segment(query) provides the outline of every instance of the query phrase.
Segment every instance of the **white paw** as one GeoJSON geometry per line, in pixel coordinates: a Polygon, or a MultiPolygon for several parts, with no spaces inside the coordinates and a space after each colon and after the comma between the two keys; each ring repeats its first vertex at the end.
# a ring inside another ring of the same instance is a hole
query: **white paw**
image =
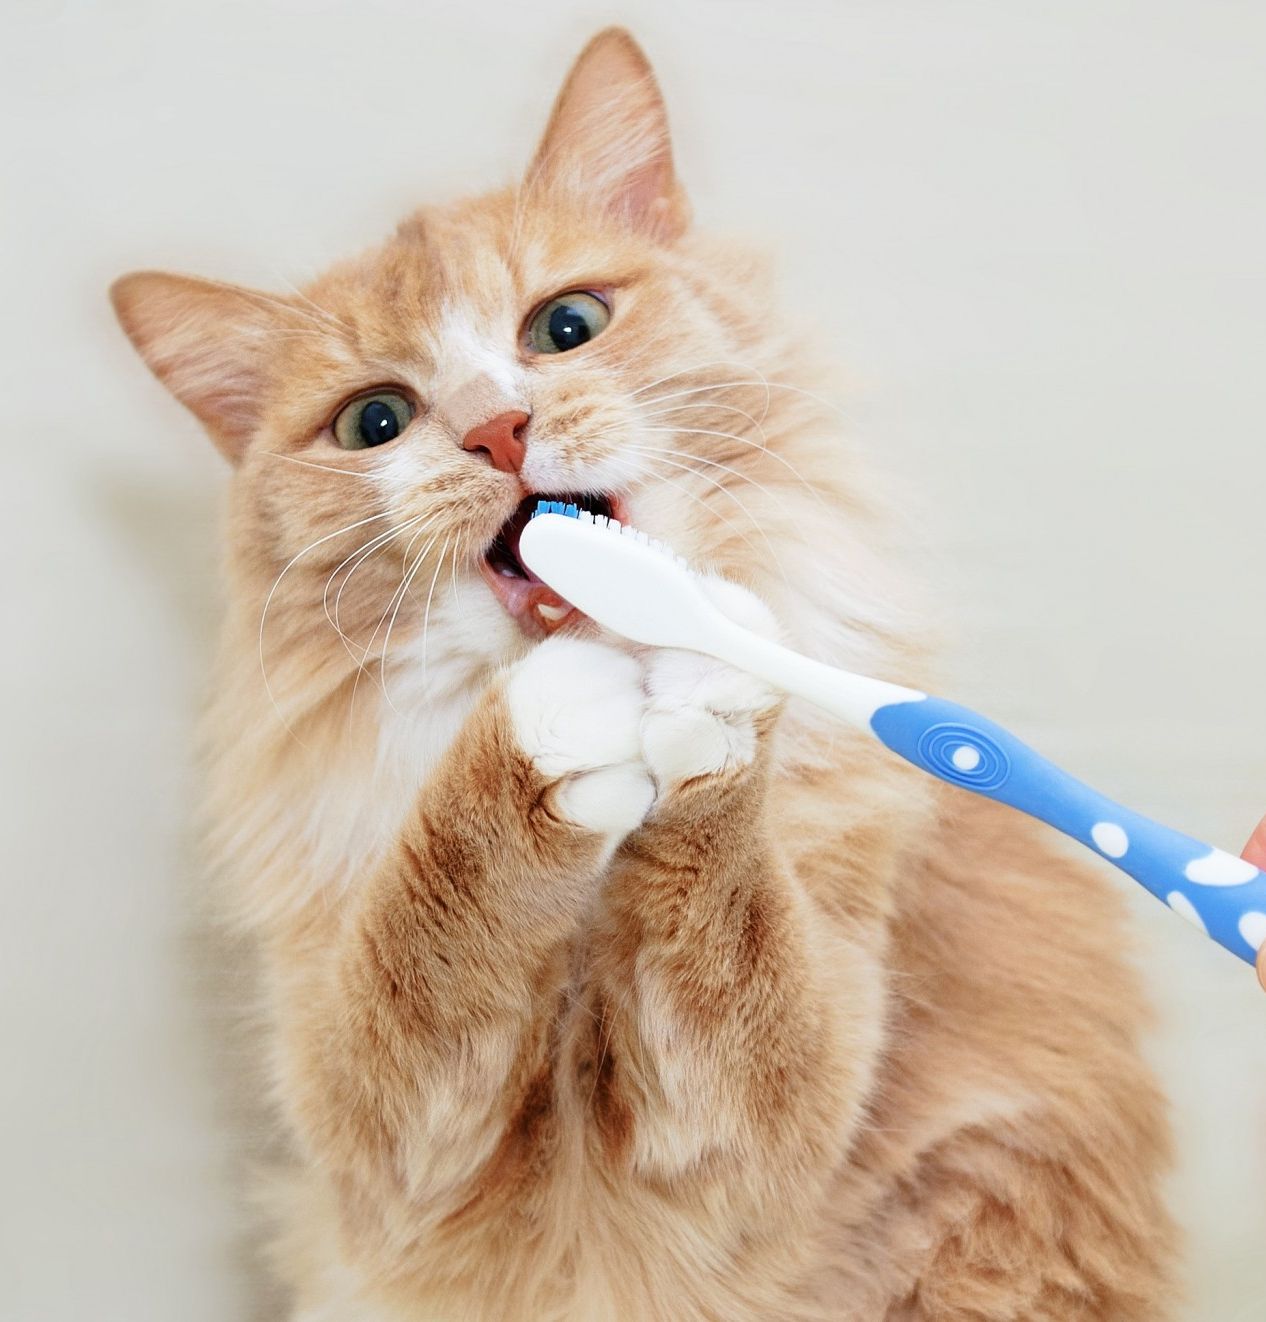
{"type": "Polygon", "coordinates": [[[558,636],[541,643],[514,669],[505,691],[514,730],[521,747],[543,777],[559,783],[554,808],[574,825],[612,837],[621,837],[639,826],[654,801],[654,787],[641,756],[640,728],[644,702],[641,667],[634,658],[598,642],[558,636]]]}
{"type": "MultiPolygon", "coordinates": [[[[732,773],[750,764],[756,755],[759,719],[776,707],[780,694],[745,672],[694,652],[663,649],[648,654],[645,680],[648,697],[641,730],[644,757],[661,795],[673,787],[702,776],[732,773]]],[[[746,589],[722,579],[705,580],[705,590],[729,617],[767,637],[776,636],[777,629],[769,610],[746,589]]]]}
{"type": "Polygon", "coordinates": [[[655,802],[655,785],[645,765],[638,762],[581,773],[570,778],[560,786],[554,799],[556,810],[564,819],[584,829],[615,839],[621,839],[640,826],[655,802]]]}

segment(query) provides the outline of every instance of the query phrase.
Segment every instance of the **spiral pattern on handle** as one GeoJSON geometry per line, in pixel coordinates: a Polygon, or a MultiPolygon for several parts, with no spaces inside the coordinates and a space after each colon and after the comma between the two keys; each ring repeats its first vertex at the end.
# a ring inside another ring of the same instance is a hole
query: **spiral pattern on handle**
{"type": "Polygon", "coordinates": [[[1011,772],[1011,763],[1005,751],[986,735],[965,725],[946,722],[931,726],[922,733],[918,745],[918,753],[938,775],[951,782],[976,791],[995,790],[1006,781],[1011,772]]]}

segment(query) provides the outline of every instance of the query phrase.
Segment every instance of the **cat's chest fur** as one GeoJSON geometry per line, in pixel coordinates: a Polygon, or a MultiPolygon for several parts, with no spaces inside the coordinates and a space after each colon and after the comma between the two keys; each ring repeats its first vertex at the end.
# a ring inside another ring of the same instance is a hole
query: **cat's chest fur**
{"type": "Polygon", "coordinates": [[[488,629],[487,610],[474,609],[469,613],[448,609],[404,639],[388,665],[374,664],[358,681],[364,708],[359,727],[350,735],[357,748],[347,767],[331,764],[328,784],[324,788],[328,813],[322,833],[330,850],[328,884],[347,884],[346,864],[353,864],[359,870],[372,866],[398,834],[403,820],[416,804],[418,792],[457,737],[478,696],[499,672],[496,656],[505,654],[500,629],[488,629]],[[348,806],[343,812],[331,798],[348,806]]]}
{"type": "Polygon", "coordinates": [[[268,691],[258,684],[258,671],[245,667],[224,677],[209,715],[211,844],[234,908],[248,924],[286,922],[314,904],[323,909],[356,892],[381,862],[416,803],[419,791],[453,743],[478,696],[495,677],[514,640],[495,603],[482,601],[474,583],[461,608],[445,602],[425,622],[408,622],[396,634],[389,663],[371,657],[325,686],[333,695],[319,706],[294,713],[285,702],[291,677],[284,655],[272,664],[268,691]],[[242,706],[249,706],[252,719],[242,720],[242,706]]]}

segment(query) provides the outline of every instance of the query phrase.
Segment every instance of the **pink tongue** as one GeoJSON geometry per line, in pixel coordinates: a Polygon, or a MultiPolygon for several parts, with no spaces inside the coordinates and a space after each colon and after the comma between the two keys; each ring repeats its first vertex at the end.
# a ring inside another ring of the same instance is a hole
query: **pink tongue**
{"type": "Polygon", "coordinates": [[[568,603],[525,565],[519,556],[519,543],[522,530],[528,520],[527,514],[521,514],[506,527],[503,533],[505,543],[525,578],[497,573],[495,577],[496,588],[510,614],[521,620],[529,620],[547,634],[560,625],[571,609],[568,603]],[[550,614],[542,614],[537,607],[545,609],[550,614]]]}
{"type": "Polygon", "coordinates": [[[538,578],[527,580],[505,576],[498,576],[498,586],[504,595],[505,604],[512,614],[518,616],[526,613],[538,605],[559,606],[567,605],[562,598],[538,578]]]}

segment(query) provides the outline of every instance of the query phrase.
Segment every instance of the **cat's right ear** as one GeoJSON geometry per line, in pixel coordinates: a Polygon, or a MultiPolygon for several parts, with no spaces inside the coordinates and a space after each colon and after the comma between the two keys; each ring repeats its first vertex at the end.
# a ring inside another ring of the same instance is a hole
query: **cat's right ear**
{"type": "Polygon", "coordinates": [[[219,450],[231,461],[237,464],[258,423],[265,385],[262,366],[269,355],[261,351],[267,339],[290,321],[285,300],[229,284],[157,272],[139,272],[123,276],[110,287],[110,298],[122,327],[150,369],[201,421],[219,450]]]}
{"type": "Polygon", "coordinates": [[[674,169],[667,115],[663,98],[647,57],[627,31],[610,27],[594,37],[577,58],[556,100],[544,136],[526,177],[525,189],[540,185],[561,189],[616,216],[636,230],[665,243],[678,239],[689,223],[689,208],[674,169]]]}

